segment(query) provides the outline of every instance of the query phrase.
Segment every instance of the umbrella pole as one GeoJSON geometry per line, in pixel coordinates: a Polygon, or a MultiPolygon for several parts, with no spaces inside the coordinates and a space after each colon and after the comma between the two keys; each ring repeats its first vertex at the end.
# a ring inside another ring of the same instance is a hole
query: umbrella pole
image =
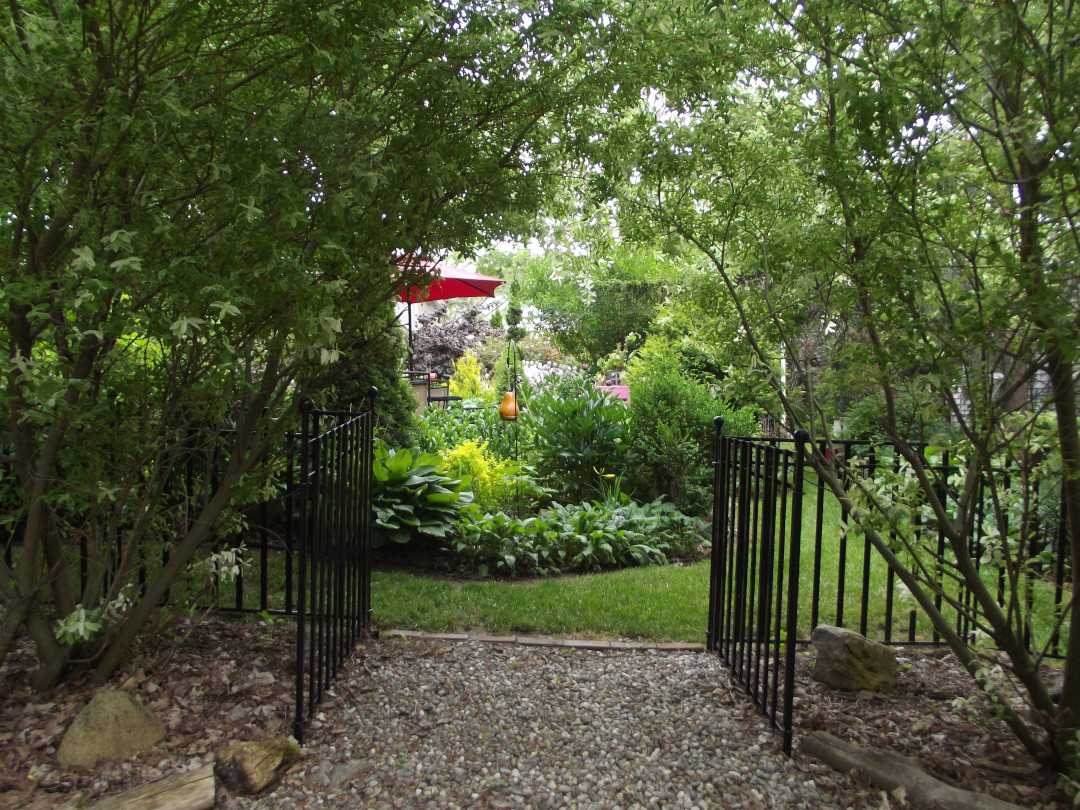
{"type": "Polygon", "coordinates": [[[410,300],[407,304],[408,316],[408,364],[410,369],[412,369],[413,363],[413,332],[412,325],[411,302],[410,300]]]}

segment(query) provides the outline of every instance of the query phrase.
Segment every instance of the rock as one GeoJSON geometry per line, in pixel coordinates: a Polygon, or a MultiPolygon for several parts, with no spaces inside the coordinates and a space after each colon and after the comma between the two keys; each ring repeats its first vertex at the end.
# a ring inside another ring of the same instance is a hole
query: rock
{"type": "Polygon", "coordinates": [[[889,647],[869,640],[855,631],[821,624],[812,631],[811,640],[818,652],[812,676],[816,680],[835,688],[853,691],[880,691],[890,689],[897,684],[897,664],[894,651],[889,647]]]}
{"type": "Polygon", "coordinates": [[[269,740],[233,743],[220,750],[216,756],[215,772],[229,790],[238,794],[257,794],[276,782],[279,777],[299,756],[299,746],[290,736],[269,740]]]}
{"type": "Polygon", "coordinates": [[[121,760],[150,749],[166,735],[166,725],[126,692],[111,690],[97,694],[75,719],[65,734],[57,753],[57,760],[66,767],[94,767],[100,759],[121,760]]]}

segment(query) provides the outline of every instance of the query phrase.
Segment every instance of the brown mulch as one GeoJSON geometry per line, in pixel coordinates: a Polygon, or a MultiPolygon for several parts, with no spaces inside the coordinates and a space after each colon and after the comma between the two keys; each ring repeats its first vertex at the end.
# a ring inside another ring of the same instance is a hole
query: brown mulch
{"type": "MultiPolygon", "coordinates": [[[[812,680],[812,656],[802,654],[797,661],[798,686],[795,705],[796,742],[799,734],[819,729],[871,750],[890,750],[913,759],[927,772],[948,784],[1030,808],[1055,808],[1072,806],[1065,794],[1056,787],[1056,775],[1040,766],[1027,752],[1004,723],[996,717],[988,699],[974,687],[974,682],[951,653],[939,648],[909,648],[896,648],[900,671],[898,686],[886,693],[848,692],[832,689],[812,680]]],[[[852,777],[852,787],[863,785],[869,793],[881,795],[860,777],[852,777]]]]}
{"type": "Polygon", "coordinates": [[[264,739],[291,733],[293,715],[293,641],[296,627],[290,620],[268,627],[261,622],[212,619],[190,630],[184,638],[160,638],[105,685],[96,684],[87,674],[44,694],[34,694],[27,684],[27,672],[34,664],[33,650],[27,642],[14,649],[0,671],[0,808],[46,808],[79,806],[103,795],[115,793],[213,762],[213,753],[227,742],[264,739]],[[120,763],[101,763],[97,769],[63,769],[55,756],[68,725],[98,691],[117,688],[127,691],[167,724],[167,737],[148,754],[120,763]]]}
{"type": "MultiPolygon", "coordinates": [[[[293,709],[293,623],[286,622],[267,627],[257,620],[241,621],[215,618],[189,630],[181,644],[163,637],[104,686],[82,677],[42,695],[30,691],[26,675],[34,663],[32,647],[25,643],[14,649],[0,670],[0,808],[38,809],[71,807],[211,762],[214,752],[226,742],[267,738],[290,733],[293,709]],[[66,728],[94,694],[104,688],[120,688],[132,694],[168,724],[167,739],[144,756],[90,770],[65,769],[56,762],[56,752],[66,728]]],[[[990,711],[952,656],[941,652],[910,649],[898,652],[903,666],[899,687],[887,694],[840,693],[811,680],[809,657],[800,657],[796,716],[797,734],[819,728],[869,748],[890,749],[915,758],[931,774],[959,787],[986,793],[1028,808],[1068,807],[1066,797],[1055,788],[1055,776],[1037,766],[990,711]],[[955,699],[972,699],[968,705],[954,704],[955,699]]],[[[822,781],[832,782],[849,807],[884,808],[881,793],[859,776],[830,772],[822,781]]]]}

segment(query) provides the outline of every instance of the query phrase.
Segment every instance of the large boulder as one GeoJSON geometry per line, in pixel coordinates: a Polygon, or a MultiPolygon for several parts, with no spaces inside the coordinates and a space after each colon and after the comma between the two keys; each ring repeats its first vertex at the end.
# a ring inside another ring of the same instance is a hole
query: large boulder
{"type": "Polygon", "coordinates": [[[66,767],[94,767],[99,759],[122,760],[150,749],[166,735],[166,725],[126,692],[110,690],[101,692],[93,698],[73,722],[65,734],[57,754],[58,761],[66,767]]]}
{"type": "Polygon", "coordinates": [[[812,675],[814,679],[834,688],[855,691],[879,691],[891,689],[897,682],[897,664],[894,651],[889,647],[869,640],[855,631],[828,625],[820,625],[813,630],[811,640],[818,654],[812,675]]]}

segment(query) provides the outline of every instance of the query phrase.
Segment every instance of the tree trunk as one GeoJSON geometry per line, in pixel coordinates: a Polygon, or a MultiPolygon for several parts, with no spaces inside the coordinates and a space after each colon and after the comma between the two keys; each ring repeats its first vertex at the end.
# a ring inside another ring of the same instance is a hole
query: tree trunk
{"type": "MultiPolygon", "coordinates": [[[[1048,359],[1063,468],[1062,482],[1066,514],[1061,517],[1067,521],[1067,533],[1074,579],[1080,568],[1080,431],[1077,424],[1076,394],[1072,363],[1068,359],[1056,340],[1048,353],[1048,359]]],[[[1080,728],[1080,633],[1076,632],[1080,621],[1075,604],[1066,626],[1068,631],[1063,671],[1064,678],[1054,738],[1055,757],[1060,757],[1060,764],[1076,761],[1080,755],[1072,745],[1080,728]]]]}

